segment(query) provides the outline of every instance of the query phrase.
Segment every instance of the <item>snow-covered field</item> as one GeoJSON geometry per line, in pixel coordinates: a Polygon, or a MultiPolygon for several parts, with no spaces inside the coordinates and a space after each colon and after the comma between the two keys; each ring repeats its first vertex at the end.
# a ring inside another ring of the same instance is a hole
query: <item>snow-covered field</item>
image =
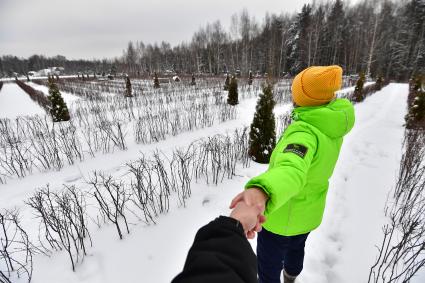
{"type": "Polygon", "coordinates": [[[31,100],[31,99],[19,86],[14,83],[5,83],[2,88],[0,92],[0,118],[6,118],[13,119],[18,116],[35,115],[35,114],[44,115],[45,111],[41,107],[31,100]]]}
{"type": "MultiPolygon", "coordinates": [[[[408,88],[407,84],[391,84],[356,105],[356,123],[354,129],[347,137],[341,151],[341,156],[330,185],[327,206],[323,223],[316,231],[312,232],[307,242],[305,268],[297,283],[342,282],[366,282],[370,265],[375,261],[376,247],[380,240],[381,226],[385,222],[383,210],[387,195],[393,186],[401,154],[401,145],[408,88]]],[[[33,283],[103,282],[168,282],[182,269],[186,255],[197,229],[219,215],[229,215],[228,205],[233,196],[240,192],[248,179],[265,170],[266,166],[252,163],[249,168],[237,167],[237,175],[230,180],[225,179],[218,187],[200,182],[192,184],[192,195],[184,207],[179,207],[176,200],[172,199],[169,213],[158,218],[157,224],[148,226],[135,222],[130,227],[130,234],[119,240],[112,225],[97,228],[93,223],[90,227],[93,244],[83,262],[78,264],[76,273],[72,271],[65,252],[54,252],[51,257],[36,255],[34,259],[33,283]]],[[[212,127],[181,134],[153,144],[145,145],[131,144],[127,150],[99,156],[71,166],[67,166],[58,172],[35,173],[22,179],[13,179],[0,186],[0,208],[19,208],[24,217],[23,226],[28,228],[33,237],[37,236],[38,223],[24,203],[36,189],[49,183],[52,189],[60,189],[62,184],[84,187],[92,171],[99,170],[121,177],[125,172],[124,164],[130,160],[135,160],[142,153],[149,156],[155,148],[167,154],[177,147],[184,147],[197,139],[231,131],[251,123],[255,109],[256,98],[242,100],[238,107],[238,118],[212,127]]],[[[20,89],[16,84],[5,84],[0,94],[0,118],[5,109],[2,98],[8,87],[20,89]]],[[[290,110],[290,103],[276,106],[275,113],[279,115],[290,110]]],[[[28,99],[30,103],[35,104],[22,91],[22,96],[28,99]]],[[[256,241],[251,241],[254,250],[256,241]]]]}

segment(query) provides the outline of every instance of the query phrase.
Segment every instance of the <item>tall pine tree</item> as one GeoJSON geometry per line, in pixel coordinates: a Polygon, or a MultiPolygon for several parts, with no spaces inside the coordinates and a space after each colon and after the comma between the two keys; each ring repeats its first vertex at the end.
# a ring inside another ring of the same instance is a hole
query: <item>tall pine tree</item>
{"type": "Polygon", "coordinates": [[[50,78],[48,83],[49,87],[49,92],[48,101],[49,99],[51,105],[50,112],[50,113],[54,122],[68,121],[70,118],[69,112],[67,107],[56,84],[54,83],[53,79],[50,78]]]}
{"type": "Polygon", "coordinates": [[[288,40],[287,44],[289,48],[289,55],[288,60],[290,73],[294,75],[298,73],[307,67],[308,67],[309,53],[309,44],[309,40],[308,35],[311,28],[311,24],[312,18],[311,13],[312,9],[310,5],[304,5],[302,9],[301,13],[299,13],[296,20],[291,27],[290,30],[291,37],[288,40]]]}
{"type": "Polygon", "coordinates": [[[253,78],[252,71],[249,71],[248,85],[252,85],[253,82],[253,78]]]}
{"type": "Polygon", "coordinates": [[[125,96],[127,97],[131,97],[133,96],[132,93],[132,89],[131,82],[129,76],[126,76],[126,92],[125,96]]]}
{"type": "Polygon", "coordinates": [[[160,85],[157,73],[155,71],[154,76],[154,88],[160,88],[160,85]]]}
{"type": "Polygon", "coordinates": [[[232,76],[229,86],[227,103],[234,106],[238,104],[238,85],[237,80],[235,76],[232,76]]]}
{"type": "Polygon", "coordinates": [[[253,121],[250,128],[249,143],[249,154],[254,161],[265,164],[269,162],[271,155],[276,143],[275,122],[275,117],[273,111],[275,104],[275,102],[273,98],[272,85],[268,84],[263,87],[263,91],[257,103],[256,110],[253,121]]]}

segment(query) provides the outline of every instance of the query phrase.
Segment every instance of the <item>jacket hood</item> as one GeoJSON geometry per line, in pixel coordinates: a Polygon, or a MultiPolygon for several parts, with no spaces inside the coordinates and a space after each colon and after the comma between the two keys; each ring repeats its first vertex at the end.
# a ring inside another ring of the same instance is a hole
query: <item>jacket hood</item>
{"type": "Polygon", "coordinates": [[[336,99],[325,105],[309,107],[298,107],[293,110],[292,115],[292,119],[296,121],[303,121],[317,128],[326,135],[332,138],[339,138],[344,136],[354,127],[355,117],[354,108],[351,102],[346,99],[336,99]]]}

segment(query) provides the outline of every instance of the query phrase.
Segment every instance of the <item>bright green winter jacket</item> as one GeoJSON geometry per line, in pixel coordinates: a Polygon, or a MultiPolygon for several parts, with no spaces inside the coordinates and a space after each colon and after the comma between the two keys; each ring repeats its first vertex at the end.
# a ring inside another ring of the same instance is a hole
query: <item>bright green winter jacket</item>
{"type": "Polygon", "coordinates": [[[312,231],[320,225],[323,215],[328,187],[328,181],[331,177],[338,158],[344,135],[348,133],[354,125],[355,117],[353,105],[346,99],[336,99],[325,105],[309,107],[301,107],[295,108],[292,114],[293,121],[284,132],[271,156],[269,167],[265,173],[253,178],[246,184],[245,188],[259,187],[265,191],[269,197],[265,213],[267,220],[262,226],[267,230],[273,233],[286,236],[298,235],[312,231]]]}

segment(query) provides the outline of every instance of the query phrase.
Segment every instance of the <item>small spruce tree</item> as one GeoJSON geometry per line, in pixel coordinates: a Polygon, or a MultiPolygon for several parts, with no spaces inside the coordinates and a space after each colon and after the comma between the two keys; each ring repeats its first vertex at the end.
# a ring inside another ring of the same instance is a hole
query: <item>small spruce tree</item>
{"type": "Polygon", "coordinates": [[[127,97],[131,97],[133,96],[132,93],[132,89],[131,82],[129,76],[126,76],[126,92],[125,96],[127,97]]]}
{"type": "Polygon", "coordinates": [[[248,85],[252,85],[253,82],[253,78],[252,71],[249,71],[248,85]]]}
{"type": "Polygon", "coordinates": [[[263,86],[263,91],[257,103],[256,110],[253,121],[250,127],[249,142],[249,154],[254,161],[265,164],[269,162],[271,155],[276,143],[275,122],[275,118],[273,110],[275,103],[273,96],[271,83],[263,86]]]}
{"type": "Polygon", "coordinates": [[[237,80],[235,76],[232,76],[228,89],[228,96],[227,103],[234,106],[238,104],[238,85],[237,80]]]}
{"type": "Polygon", "coordinates": [[[425,127],[425,92],[422,88],[422,84],[420,76],[418,76],[411,80],[410,87],[410,92],[409,96],[413,96],[413,99],[408,99],[410,100],[408,113],[405,118],[406,122],[406,127],[410,129],[418,127],[425,127]]]}
{"type": "Polygon", "coordinates": [[[375,90],[378,91],[382,89],[384,82],[384,80],[382,76],[378,76],[378,77],[375,84],[375,90]]]}
{"type": "Polygon", "coordinates": [[[70,118],[69,112],[67,107],[56,84],[54,83],[53,79],[50,79],[48,83],[49,87],[49,94],[48,99],[50,102],[50,113],[52,116],[54,122],[68,121],[70,118]]]}
{"type": "Polygon", "coordinates": [[[227,72],[225,81],[224,86],[224,90],[229,90],[230,80],[229,74],[227,72]]]}
{"type": "Polygon", "coordinates": [[[354,102],[360,102],[364,100],[363,89],[363,88],[365,81],[365,74],[362,72],[361,72],[357,81],[354,92],[353,98],[354,102]]]}
{"type": "Polygon", "coordinates": [[[155,71],[154,73],[154,88],[160,88],[160,85],[157,73],[155,71]]]}

